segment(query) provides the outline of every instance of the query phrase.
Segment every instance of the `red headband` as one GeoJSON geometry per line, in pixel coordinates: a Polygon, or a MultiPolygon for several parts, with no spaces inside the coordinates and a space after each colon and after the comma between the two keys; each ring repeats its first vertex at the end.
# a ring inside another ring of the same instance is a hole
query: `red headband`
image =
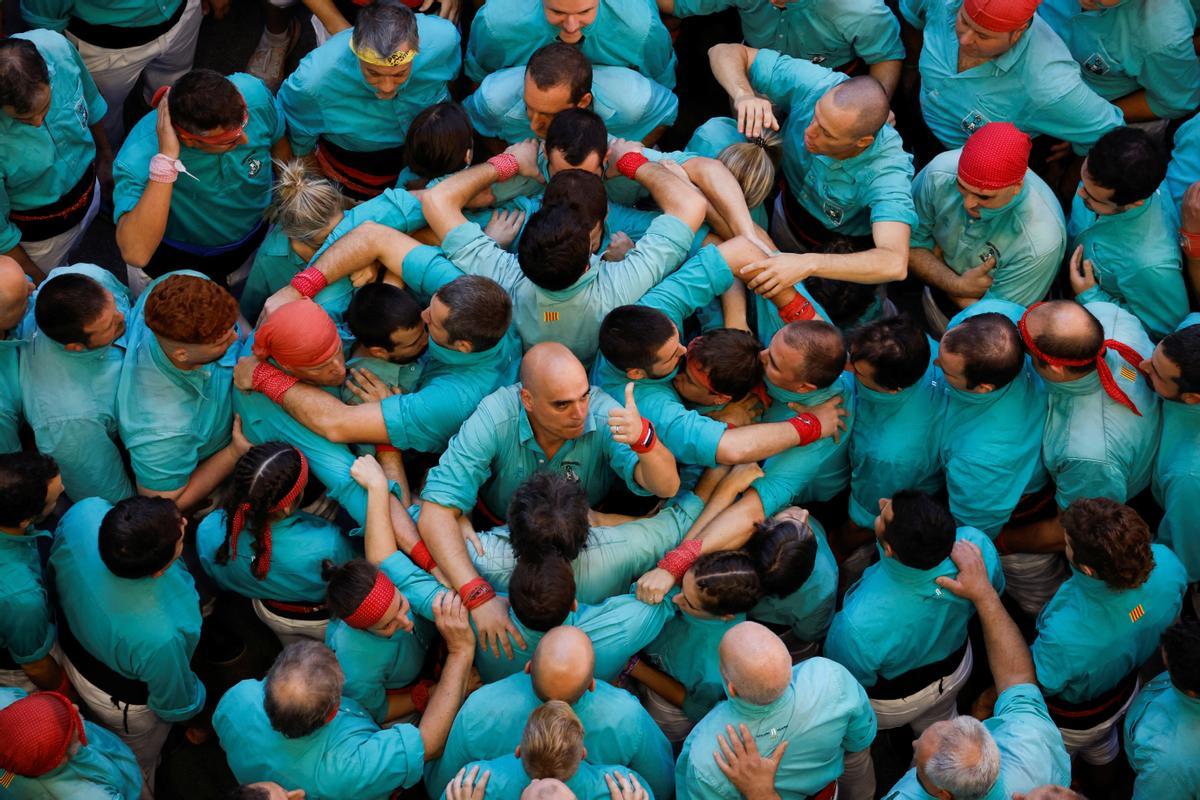
{"type": "MultiPolygon", "coordinates": [[[[224,129],[218,133],[206,136],[201,136],[187,131],[172,123],[179,136],[189,142],[219,146],[227,146],[235,143],[243,136],[245,128],[249,121],[248,110],[243,102],[243,118],[241,124],[234,128],[224,129]]],[[[171,86],[162,86],[154,93],[151,103],[151,107],[156,109],[161,101],[170,91],[171,86]]]]}
{"type": "Polygon", "coordinates": [[[1094,357],[1077,359],[1055,357],[1044,353],[1037,347],[1028,331],[1027,320],[1030,313],[1045,301],[1034,304],[1027,310],[1018,323],[1019,332],[1028,351],[1036,358],[1052,366],[1069,367],[1083,367],[1093,363],[1095,364],[1102,386],[1109,397],[1121,405],[1126,407],[1138,416],[1143,416],[1134,403],[1117,384],[1104,357],[1109,349],[1116,351],[1122,358],[1137,370],[1144,359],[1140,354],[1131,347],[1116,340],[1108,339],[1103,342],[1098,353],[1094,357]]]}
{"type": "Polygon", "coordinates": [[[1033,19],[1041,0],[964,0],[962,8],[972,21],[986,30],[998,33],[1011,32],[1023,27],[1033,19]]]}
{"type": "MultiPolygon", "coordinates": [[[[268,517],[259,536],[260,548],[251,565],[252,574],[260,581],[266,577],[270,569],[272,545],[270,521],[268,517]]],[[[296,482],[286,495],[273,506],[268,509],[268,513],[278,512],[287,508],[301,496],[307,483],[309,471],[308,463],[302,452],[295,450],[300,459],[300,470],[296,482]]],[[[238,535],[244,530],[246,514],[252,510],[249,503],[243,502],[235,510],[229,542],[229,551],[236,556],[238,535]]]]}
{"type": "Polygon", "coordinates": [[[718,391],[714,388],[708,375],[702,370],[693,355],[693,351],[703,339],[703,336],[697,336],[688,344],[685,360],[685,371],[692,381],[704,388],[710,393],[718,395],[723,395],[724,393],[718,391]]]}
{"type": "Polygon", "coordinates": [[[357,629],[366,630],[380,621],[389,608],[396,593],[396,588],[392,581],[381,571],[376,574],[375,583],[358,607],[353,613],[344,617],[343,621],[348,625],[357,629]]]}
{"type": "Polygon", "coordinates": [[[87,744],[84,726],[70,699],[60,693],[42,691],[21,698],[0,711],[0,771],[7,770],[24,777],[39,777],[57,768],[64,761],[76,731],[82,744],[87,744]]]}

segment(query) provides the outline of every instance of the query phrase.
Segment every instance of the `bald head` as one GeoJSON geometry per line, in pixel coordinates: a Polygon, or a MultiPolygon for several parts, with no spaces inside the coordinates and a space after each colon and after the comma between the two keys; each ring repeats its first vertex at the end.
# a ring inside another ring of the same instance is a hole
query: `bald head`
{"type": "Polygon", "coordinates": [[[545,342],[534,345],[525,355],[520,366],[520,379],[525,388],[535,394],[541,393],[551,386],[569,383],[588,382],[586,372],[581,362],[567,347],[557,342],[545,342]]]}
{"type": "Polygon", "coordinates": [[[322,643],[310,639],[289,644],[280,654],[267,674],[264,684],[264,709],[274,729],[287,738],[302,738],[324,725],[331,710],[336,709],[340,701],[344,680],[342,671],[332,650],[322,643]]]}
{"type": "Polygon", "coordinates": [[[830,98],[835,108],[843,112],[851,112],[855,114],[851,135],[856,138],[876,135],[887,121],[890,113],[890,102],[886,92],[878,80],[870,76],[861,76],[852,78],[830,89],[830,98]]]}
{"type": "Polygon", "coordinates": [[[16,326],[27,311],[32,287],[20,265],[13,259],[7,256],[0,256],[0,332],[7,331],[16,326]]]}
{"type": "Polygon", "coordinates": [[[520,800],[576,800],[576,795],[562,781],[551,778],[533,780],[524,790],[520,796],[520,800]]]}
{"type": "MultiPolygon", "coordinates": [[[[1094,358],[1103,344],[1104,334],[1102,325],[1084,306],[1072,300],[1057,300],[1044,303],[1029,311],[1025,318],[1025,329],[1036,348],[1046,355],[1056,358],[1078,360],[1094,358]]],[[[1094,364],[1079,368],[1068,368],[1080,374],[1086,374],[1094,369],[1094,364]]],[[[1035,357],[1035,364],[1041,373],[1044,364],[1035,357]]]]}
{"type": "Polygon", "coordinates": [[[767,628],[755,622],[743,622],[734,626],[723,636],[719,646],[720,671],[736,694],[744,700],[755,705],[767,705],[780,697],[791,682],[792,666],[789,651],[777,635],[767,628]]]}
{"type": "Polygon", "coordinates": [[[591,640],[581,629],[571,626],[560,626],[549,631],[538,643],[530,663],[530,670],[534,692],[542,701],[559,700],[573,704],[592,686],[594,679],[595,654],[591,640]]]}

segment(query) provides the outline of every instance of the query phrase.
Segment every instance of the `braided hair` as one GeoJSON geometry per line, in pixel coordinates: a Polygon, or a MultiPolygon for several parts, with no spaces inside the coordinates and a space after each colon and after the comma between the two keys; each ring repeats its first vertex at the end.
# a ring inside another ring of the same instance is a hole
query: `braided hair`
{"type": "Polygon", "coordinates": [[[703,604],[703,610],[716,616],[723,616],[747,612],[757,604],[763,595],[760,576],[750,555],[744,550],[731,550],[706,554],[697,559],[691,568],[697,589],[703,604]]]}
{"type": "Polygon", "coordinates": [[[812,574],[815,564],[818,546],[813,530],[808,523],[800,523],[790,519],[770,519],[759,524],[747,545],[748,553],[759,572],[763,593],[770,596],[785,597],[799,590],[812,574]]]}
{"type": "Polygon", "coordinates": [[[251,565],[252,573],[261,579],[265,573],[260,574],[259,559],[264,547],[261,534],[268,526],[272,508],[289,493],[296,483],[302,470],[301,454],[292,445],[281,442],[270,442],[253,447],[237,461],[233,475],[232,486],[224,505],[226,517],[226,538],[215,554],[217,564],[227,564],[231,555],[230,539],[234,534],[234,522],[239,508],[245,503],[250,508],[245,515],[247,531],[253,536],[252,547],[255,557],[251,565]]]}

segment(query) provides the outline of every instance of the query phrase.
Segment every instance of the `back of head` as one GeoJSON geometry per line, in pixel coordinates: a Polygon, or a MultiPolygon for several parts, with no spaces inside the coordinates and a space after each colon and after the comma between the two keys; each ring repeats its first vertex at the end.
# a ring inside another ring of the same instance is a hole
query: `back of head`
{"type": "Polygon", "coordinates": [[[893,518],[885,527],[882,536],[883,541],[890,546],[897,560],[904,565],[920,570],[931,569],[949,556],[956,537],[956,524],[948,509],[927,494],[913,490],[904,490],[895,493],[891,499],[893,518]]]}
{"type": "Polygon", "coordinates": [[[583,742],[584,730],[579,718],[567,703],[552,699],[533,710],[527,721],[520,741],[521,761],[527,775],[532,779],[551,778],[567,781],[575,774],[583,758],[584,750],[583,742]]]}
{"type": "Polygon", "coordinates": [[[543,197],[543,206],[556,205],[568,205],[578,212],[583,223],[589,231],[605,221],[608,211],[608,200],[603,181],[594,173],[579,169],[565,169],[554,174],[547,184],[543,197]]]}
{"type": "Polygon", "coordinates": [[[276,800],[272,796],[271,790],[264,784],[257,782],[255,783],[243,784],[233,789],[225,796],[224,800],[276,800]]]}
{"type": "Polygon", "coordinates": [[[180,526],[180,513],[173,502],[164,498],[135,496],[120,501],[106,513],[99,528],[98,549],[102,560],[111,573],[119,577],[133,579],[148,577],[166,568],[176,556],[177,546],[183,535],[180,526]]]}
{"type": "Polygon", "coordinates": [[[674,324],[662,311],[642,305],[624,305],[611,310],[602,321],[598,338],[599,350],[611,364],[621,371],[639,369],[650,375],[657,358],[657,352],[677,332],[674,324]]]}
{"type": "Polygon", "coordinates": [[[1200,393],[1200,325],[1193,325],[1165,336],[1161,343],[1164,355],[1181,371],[1176,381],[1180,393],[1200,393]]]}
{"type": "Polygon", "coordinates": [[[999,313],[990,312],[967,318],[945,333],[941,343],[941,349],[962,357],[965,364],[965,376],[970,390],[984,384],[990,384],[997,389],[1002,388],[1016,379],[1025,363],[1025,355],[1018,330],[1009,318],[999,313]]]}
{"type": "Polygon", "coordinates": [[[355,51],[367,49],[386,56],[401,50],[419,49],[419,32],[416,18],[412,10],[397,0],[376,0],[360,10],[354,25],[353,42],[355,51]]]}
{"type": "Polygon", "coordinates": [[[1194,697],[1200,696],[1200,621],[1190,620],[1176,622],[1164,631],[1162,638],[1162,648],[1172,683],[1178,689],[1194,697]]]}
{"type": "Polygon", "coordinates": [[[458,103],[447,101],[429,106],[420,112],[410,124],[404,143],[404,154],[406,165],[419,176],[429,180],[448,175],[465,167],[467,153],[473,149],[474,132],[465,110],[458,103]]]}
{"type": "Polygon", "coordinates": [[[577,210],[567,205],[544,206],[529,217],[518,244],[518,258],[522,271],[534,284],[548,291],[558,291],[569,287],[577,281],[588,268],[591,251],[591,230],[577,210]]]}
{"type": "Polygon", "coordinates": [[[928,780],[958,800],[977,800],[984,797],[998,779],[1000,770],[1000,753],[991,735],[981,722],[970,716],[959,716],[939,725],[937,731],[940,736],[936,752],[926,761],[923,771],[928,780]]]}
{"type": "Polygon", "coordinates": [[[702,556],[693,564],[692,570],[695,583],[701,597],[704,611],[715,616],[724,616],[748,612],[762,598],[763,592],[759,575],[752,560],[745,550],[713,552],[702,556]]]}
{"type": "Polygon", "coordinates": [[[509,602],[513,613],[521,623],[534,630],[543,632],[563,624],[571,610],[576,598],[576,584],[571,564],[560,556],[552,554],[540,559],[532,558],[518,561],[511,575],[509,585],[509,602]]]}
{"type": "Polygon", "coordinates": [[[513,494],[507,513],[510,541],[514,555],[518,561],[541,559],[551,555],[557,555],[568,561],[574,561],[585,546],[589,532],[589,504],[586,492],[579,482],[551,472],[534,472],[513,494]]]}
{"type": "Polygon", "coordinates": [[[782,157],[782,138],[778,132],[764,130],[764,136],[752,141],[738,142],[727,146],[718,154],[717,159],[726,166],[737,181],[743,192],[747,207],[752,208],[763,204],[776,184],[776,169],[782,157]]]}
{"type": "Polygon", "coordinates": [[[195,69],[181,77],[172,87],[168,96],[168,108],[173,125],[192,134],[205,134],[216,130],[232,128],[242,124],[246,109],[244,100],[237,88],[228,78],[211,69],[195,69]]]}
{"type": "Polygon", "coordinates": [[[106,308],[112,294],[97,281],[83,274],[66,273],[44,282],[38,292],[35,303],[35,318],[38,328],[47,336],[62,345],[75,344],[86,344],[88,336],[83,329],[96,321],[106,308]]]}
{"type": "Polygon", "coordinates": [[[50,79],[46,63],[34,44],[29,40],[10,37],[0,41],[0,106],[9,106],[18,114],[29,114],[33,109],[41,90],[49,88],[50,79]]]}
{"type": "MultiPolygon", "coordinates": [[[[40,691],[15,700],[0,711],[0,771],[3,775],[3,787],[9,787],[13,774],[34,778],[47,774],[58,768],[72,754],[71,746],[76,742],[87,745],[87,735],[81,718],[69,698],[58,692],[40,691]]],[[[17,790],[15,795],[32,796],[27,792],[17,790]]],[[[41,791],[33,791],[34,795],[43,795],[41,791]]]]}
{"type": "Polygon", "coordinates": [[[872,367],[873,381],[888,390],[901,390],[913,385],[927,372],[930,355],[930,346],[923,330],[906,315],[876,320],[861,327],[852,334],[850,344],[850,358],[852,362],[864,361],[872,367]]]}
{"type": "Polygon", "coordinates": [[[816,276],[805,279],[805,286],[814,300],[825,310],[833,324],[840,329],[847,330],[856,324],[876,300],[876,286],[816,276]]]}
{"type": "Polygon", "coordinates": [[[877,135],[887,122],[890,112],[890,100],[881,83],[872,76],[866,75],[851,78],[839,84],[831,90],[834,103],[839,109],[850,109],[856,112],[857,116],[851,135],[855,138],[877,135]]]}
{"type": "Polygon", "coordinates": [[[27,520],[36,519],[41,515],[48,499],[48,486],[59,471],[58,465],[52,457],[35,452],[15,452],[0,455],[0,526],[15,528],[27,520]]]}
{"type": "Polygon", "coordinates": [[[760,577],[762,593],[766,595],[781,597],[787,596],[799,590],[812,574],[818,549],[816,537],[810,525],[790,519],[770,518],[759,524],[747,545],[747,549],[760,577]]]}
{"type": "Polygon", "coordinates": [[[1138,587],[1146,581],[1155,563],[1151,548],[1151,534],[1146,522],[1131,508],[1107,498],[1075,499],[1061,515],[1061,521],[1072,551],[1071,559],[1078,568],[1088,567],[1101,580],[1114,590],[1124,590],[1138,587]]]}
{"type": "Polygon", "coordinates": [[[287,645],[279,655],[267,674],[264,686],[264,709],[273,728],[286,738],[295,739],[309,735],[321,727],[340,704],[344,680],[342,671],[332,650],[322,643],[306,639],[287,645]]]}
{"type": "Polygon", "coordinates": [[[223,564],[228,562],[230,543],[239,509],[243,512],[246,527],[255,537],[254,550],[257,555],[261,552],[258,534],[262,532],[274,508],[292,491],[302,473],[301,453],[290,444],[276,441],[254,446],[237,460],[235,465],[230,486],[224,505],[226,520],[226,537],[215,554],[215,561],[223,564]]]}
{"type": "Polygon", "coordinates": [[[555,41],[540,48],[533,53],[526,66],[526,74],[540,90],[546,91],[561,85],[566,85],[570,88],[569,102],[573,105],[580,102],[584,96],[591,91],[593,74],[592,64],[578,47],[563,42],[555,41]]]}
{"type": "Polygon", "coordinates": [[[323,234],[333,218],[342,213],[345,207],[345,198],[331,181],[316,171],[310,170],[302,160],[297,159],[288,162],[274,161],[275,178],[272,201],[266,213],[267,222],[278,225],[286,237],[317,247],[323,240],[323,234]]]}
{"type": "Polygon", "coordinates": [[[343,620],[351,616],[357,611],[374,588],[380,571],[375,565],[364,559],[355,559],[339,564],[327,559],[321,564],[321,577],[327,584],[326,603],[332,616],[343,620]]]}
{"type": "Polygon", "coordinates": [[[421,324],[422,307],[418,301],[404,289],[385,283],[374,283],[359,288],[354,293],[345,315],[346,323],[357,342],[365,347],[379,347],[390,351],[394,346],[392,337],[398,330],[411,330],[421,324]]]}
{"type": "Polygon", "coordinates": [[[536,696],[543,701],[558,700],[574,704],[590,689],[594,680],[595,654],[591,640],[581,629],[571,626],[559,626],[546,633],[538,643],[530,662],[530,674],[532,687],[536,696]]]}
{"type": "Polygon", "coordinates": [[[229,291],[215,281],[191,275],[175,274],[165,278],[152,289],[144,304],[144,319],[148,328],[160,337],[183,344],[214,344],[225,338],[236,323],[239,315],[238,303],[229,291]]]}
{"type": "Polygon", "coordinates": [[[598,155],[602,162],[608,150],[607,138],[608,134],[604,121],[592,110],[572,108],[563,111],[556,115],[548,127],[545,142],[545,152],[558,151],[569,166],[580,166],[592,155],[598,155]]]}
{"type": "Polygon", "coordinates": [[[1135,127],[1120,127],[1110,131],[1100,138],[1088,153],[1086,165],[1087,172],[1093,182],[1114,192],[1110,201],[1119,206],[1125,206],[1150,197],[1165,178],[1168,160],[1168,155],[1148,132],[1135,127]]]}
{"type": "Polygon", "coordinates": [[[450,309],[444,325],[450,343],[465,342],[470,345],[472,352],[483,352],[495,346],[507,333],[512,317],[512,301],[507,292],[491,279],[481,276],[462,276],[442,286],[434,295],[450,309]]]}
{"type": "Polygon", "coordinates": [[[844,370],[846,359],[845,341],[840,331],[824,320],[809,320],[790,323],[781,330],[784,343],[799,355],[800,369],[804,382],[810,383],[818,389],[826,388],[832,385],[844,370]]]}
{"type": "Polygon", "coordinates": [[[757,706],[766,706],[781,697],[792,681],[792,668],[791,657],[786,646],[774,632],[759,623],[748,621],[733,626],[723,635],[718,650],[720,672],[723,678],[742,700],[757,706]]]}
{"type": "MultiPolygon", "coordinates": [[[[1031,321],[1036,317],[1038,332],[1030,337],[1038,351],[1054,359],[1086,361],[1083,366],[1063,368],[1070,374],[1083,376],[1096,370],[1093,360],[1103,345],[1105,337],[1102,324],[1084,306],[1073,300],[1054,300],[1043,303],[1027,312],[1026,319],[1031,321]]],[[[1047,364],[1031,352],[1037,362],[1043,367],[1047,364]]]]}
{"type": "Polygon", "coordinates": [[[747,331],[727,328],[719,328],[707,332],[690,343],[687,358],[703,371],[712,390],[737,400],[743,398],[762,383],[764,370],[761,358],[762,347],[755,336],[747,331]]]}

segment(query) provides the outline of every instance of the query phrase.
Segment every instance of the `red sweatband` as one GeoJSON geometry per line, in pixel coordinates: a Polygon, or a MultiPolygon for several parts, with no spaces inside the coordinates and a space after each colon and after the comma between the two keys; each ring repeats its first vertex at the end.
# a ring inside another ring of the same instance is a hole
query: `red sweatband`
{"type": "Polygon", "coordinates": [[[257,365],[252,374],[252,389],[264,394],[275,403],[279,404],[288,390],[298,383],[299,379],[268,363],[264,362],[257,365]]]}
{"type": "Polygon", "coordinates": [[[400,452],[399,449],[392,445],[388,444],[377,444],[375,447],[376,456],[383,453],[396,453],[400,452]]]}
{"type": "Polygon", "coordinates": [[[328,281],[321,271],[315,267],[310,266],[295,275],[289,284],[306,298],[313,298],[328,285],[328,281]]]}
{"type": "Polygon", "coordinates": [[[396,587],[382,571],[377,573],[374,585],[355,611],[342,619],[346,624],[357,629],[366,630],[379,622],[388,610],[396,593],[396,587]]]}
{"type": "Polygon", "coordinates": [[[683,576],[699,557],[702,549],[702,543],[700,539],[691,539],[684,542],[672,550],[667,552],[656,566],[670,573],[677,582],[682,581],[683,576]]]}
{"type": "Polygon", "coordinates": [[[424,541],[419,541],[408,555],[416,566],[427,572],[431,573],[437,566],[424,541]]]}
{"type": "Polygon", "coordinates": [[[811,320],[815,318],[815,311],[811,303],[801,293],[797,292],[795,298],[786,305],[779,309],[779,314],[782,320],[786,323],[811,320]]]}
{"type": "Polygon", "coordinates": [[[648,420],[642,417],[642,429],[636,442],[630,444],[630,448],[637,454],[643,454],[648,452],[653,449],[657,441],[655,430],[653,424],[648,420]]]}
{"type": "Polygon", "coordinates": [[[426,710],[430,699],[431,690],[436,684],[432,681],[428,679],[423,679],[411,687],[410,697],[417,712],[422,713],[426,710]]]}
{"type": "Polygon", "coordinates": [[[643,153],[636,151],[632,151],[622,156],[617,162],[616,166],[619,173],[625,177],[633,180],[637,171],[642,165],[646,164],[649,160],[643,153]]]}
{"type": "Polygon", "coordinates": [[[805,446],[820,439],[822,434],[822,426],[818,418],[809,412],[787,419],[799,436],[799,446],[805,446]]]}
{"type": "Polygon", "coordinates": [[[502,153],[488,159],[486,163],[494,167],[497,173],[497,178],[496,182],[503,182],[514,178],[519,172],[519,162],[515,155],[508,153],[502,153]]]}
{"type": "Polygon", "coordinates": [[[1194,233],[1181,229],[1179,229],[1183,251],[1186,257],[1190,259],[1195,259],[1200,258],[1200,233],[1194,233]]]}
{"type": "Polygon", "coordinates": [[[484,578],[478,577],[465,584],[459,590],[459,594],[464,604],[468,610],[473,610],[494,598],[496,594],[494,590],[484,578]]]}

